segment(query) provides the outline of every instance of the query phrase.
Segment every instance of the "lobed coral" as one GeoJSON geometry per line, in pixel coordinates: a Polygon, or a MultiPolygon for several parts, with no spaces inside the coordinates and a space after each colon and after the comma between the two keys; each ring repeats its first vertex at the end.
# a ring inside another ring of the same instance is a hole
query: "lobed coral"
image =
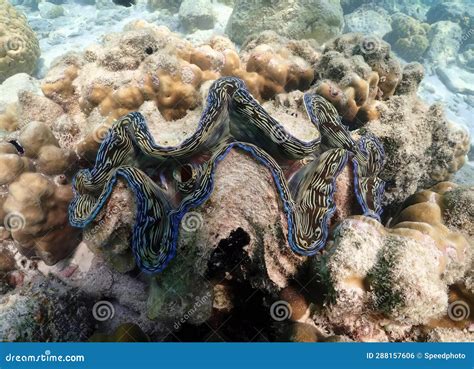
{"type": "Polygon", "coordinates": [[[49,127],[42,123],[33,121],[18,131],[12,133],[13,139],[5,141],[0,144],[0,183],[5,190],[0,199],[0,217],[5,228],[9,231],[18,249],[24,254],[30,257],[38,257],[50,265],[70,255],[72,251],[77,246],[80,233],[69,225],[66,214],[68,204],[72,197],[72,191],[65,174],[72,168],[73,155],[67,150],[62,150],[49,127]]]}
{"type": "Polygon", "coordinates": [[[6,0],[0,0],[0,24],[2,31],[0,38],[0,83],[9,77],[17,73],[27,73],[31,74],[35,69],[40,53],[39,44],[36,36],[28,24],[25,16],[19,12],[6,0]]]}
{"type": "MultiPolygon", "coordinates": [[[[460,280],[468,268],[472,252],[468,238],[468,233],[465,237],[461,232],[472,233],[472,226],[461,223],[461,227],[454,228],[456,231],[447,227],[445,223],[449,225],[448,218],[452,217],[451,212],[456,208],[457,212],[461,209],[468,210],[470,205],[465,202],[456,200],[472,192],[465,188],[460,188],[455,192],[452,191],[457,187],[454,183],[446,182],[441,182],[428,190],[423,190],[408,198],[404,204],[404,208],[393,220],[389,226],[395,230],[401,229],[409,229],[416,230],[428,235],[434,240],[437,247],[441,253],[441,260],[439,268],[442,272],[442,277],[448,284],[452,284],[460,280]],[[457,205],[453,207],[453,199],[457,205]]],[[[458,219],[462,222],[463,216],[458,219]]]]}
{"type": "Polygon", "coordinates": [[[103,41],[103,45],[94,45],[86,49],[83,55],[70,54],[57,61],[48,73],[42,84],[43,94],[60,105],[82,132],[89,130],[90,134],[78,144],[78,152],[87,156],[88,151],[95,152],[106,131],[114,120],[131,111],[142,109],[149,102],[153,101],[165,120],[175,120],[185,116],[188,111],[197,108],[201,102],[200,88],[208,81],[223,76],[237,76],[247,82],[251,92],[259,99],[268,99],[281,92],[307,88],[313,79],[313,71],[309,64],[289,48],[274,44],[264,46],[260,42],[246,48],[247,61],[241,61],[234,46],[224,37],[216,36],[207,43],[196,47],[172,33],[167,28],[154,26],[142,21],[137,21],[127,26],[124,33],[107,35],[103,41]]]}
{"type": "Polygon", "coordinates": [[[389,44],[374,36],[366,36],[356,33],[350,33],[335,38],[326,45],[322,55],[316,66],[318,85],[317,83],[316,91],[333,103],[342,117],[348,122],[357,127],[371,120],[377,119],[379,115],[377,108],[378,100],[387,99],[394,94],[395,90],[402,78],[402,69],[400,63],[391,52],[389,44]]]}
{"type": "Polygon", "coordinates": [[[471,266],[473,253],[472,240],[467,236],[464,228],[448,228],[449,211],[446,206],[447,197],[472,192],[470,188],[459,188],[456,195],[452,192],[457,187],[453,183],[443,182],[431,189],[420,192],[409,198],[398,216],[386,227],[363,217],[353,217],[341,222],[334,234],[334,239],[328,252],[316,266],[329,289],[327,298],[332,302],[324,311],[329,321],[357,340],[396,340],[416,339],[417,331],[412,329],[417,325],[424,325],[427,330],[439,327],[461,328],[469,325],[469,315],[464,315],[460,320],[452,315],[452,302],[447,286],[464,285],[471,266]],[[438,320],[444,316],[444,323],[438,320]]]}

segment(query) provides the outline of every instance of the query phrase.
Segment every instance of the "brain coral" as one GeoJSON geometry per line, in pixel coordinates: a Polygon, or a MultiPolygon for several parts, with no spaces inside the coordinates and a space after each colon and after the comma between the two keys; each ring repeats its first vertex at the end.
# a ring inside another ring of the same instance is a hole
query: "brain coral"
{"type": "Polygon", "coordinates": [[[33,73],[40,54],[39,44],[36,36],[28,24],[25,16],[19,12],[6,0],[0,0],[0,83],[10,76],[19,73],[33,73]]]}

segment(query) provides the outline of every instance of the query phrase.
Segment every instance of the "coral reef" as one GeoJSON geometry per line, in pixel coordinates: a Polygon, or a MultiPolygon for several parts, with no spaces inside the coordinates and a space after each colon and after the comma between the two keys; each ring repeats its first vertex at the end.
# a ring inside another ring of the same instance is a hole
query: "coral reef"
{"type": "Polygon", "coordinates": [[[314,80],[314,65],[319,58],[319,54],[315,49],[314,45],[307,41],[296,41],[287,39],[278,35],[272,31],[266,31],[247,39],[241,50],[240,55],[242,63],[245,67],[245,72],[235,70],[232,75],[241,78],[245,81],[253,95],[260,101],[271,99],[277,94],[294,90],[306,91],[314,80]]]}
{"type": "Polygon", "coordinates": [[[393,95],[402,77],[402,70],[399,62],[390,51],[390,45],[378,38],[372,36],[368,37],[357,33],[339,36],[327,44],[321,57],[316,66],[319,82],[316,91],[333,103],[344,120],[357,126],[362,125],[366,122],[378,118],[377,100],[386,99],[393,95]]]}
{"type": "Polygon", "coordinates": [[[343,15],[339,0],[331,0],[327,1],[315,0],[304,1],[300,0],[294,1],[285,0],[275,3],[259,0],[236,0],[234,5],[232,14],[226,26],[226,32],[233,41],[239,44],[243,43],[247,37],[268,30],[278,32],[280,35],[294,39],[314,38],[317,42],[323,42],[340,33],[343,25],[343,15]]]}
{"type": "Polygon", "coordinates": [[[50,2],[45,1],[39,3],[38,6],[40,14],[41,17],[47,19],[52,19],[57,18],[64,15],[64,9],[61,5],[57,5],[50,2]]]}
{"type": "Polygon", "coordinates": [[[472,73],[474,72],[474,45],[472,44],[467,47],[465,51],[457,55],[457,63],[462,67],[468,71],[472,73]]]}
{"type": "MultiPolygon", "coordinates": [[[[12,132],[0,146],[0,183],[6,189],[0,198],[2,224],[11,235],[18,249],[24,254],[31,257],[39,257],[46,263],[51,265],[70,255],[79,242],[80,238],[80,232],[70,226],[67,217],[67,208],[73,194],[70,186],[67,182],[67,174],[74,170],[73,155],[69,150],[61,148],[57,140],[48,126],[43,123],[35,121],[22,124],[18,123],[15,118],[7,129],[12,132]]],[[[26,103],[19,119],[25,118],[29,114],[26,103]]],[[[20,100],[27,98],[31,103],[29,92],[21,92],[20,100]]],[[[39,105],[35,105],[35,116],[41,119],[41,111],[36,109],[39,105]]]]}
{"type": "MultiPolygon", "coordinates": [[[[429,107],[409,94],[394,96],[379,106],[380,119],[366,123],[364,128],[380,138],[383,143],[386,153],[386,163],[380,177],[387,182],[384,203],[396,206],[419,189],[427,188],[440,181],[450,180],[454,174],[463,165],[470,146],[468,132],[462,127],[451,122],[445,117],[442,107],[438,103],[429,107]]],[[[405,67],[404,76],[408,81],[401,83],[400,89],[416,91],[413,87],[420,80],[422,73],[415,65],[405,67]]]]}
{"type": "Polygon", "coordinates": [[[441,21],[450,21],[458,24],[461,28],[463,32],[463,45],[465,46],[474,43],[474,32],[472,31],[474,28],[474,12],[471,6],[463,6],[462,2],[449,1],[447,2],[441,2],[430,8],[426,15],[427,22],[431,24],[441,21]]]}
{"type": "Polygon", "coordinates": [[[392,16],[392,31],[385,35],[384,39],[390,43],[393,47],[394,51],[407,61],[419,61],[429,46],[428,34],[430,30],[430,26],[426,23],[422,23],[415,19],[402,13],[397,13],[392,16]]]}
{"type": "Polygon", "coordinates": [[[353,12],[344,15],[344,33],[361,33],[367,35],[382,37],[392,30],[390,17],[388,13],[385,9],[376,6],[374,7],[372,3],[370,6],[361,6],[353,12]]]}
{"type": "Polygon", "coordinates": [[[24,15],[16,10],[7,0],[0,0],[0,24],[3,30],[0,40],[1,47],[0,60],[0,83],[9,77],[17,73],[27,73],[31,74],[35,69],[40,53],[39,44],[36,36],[29,26],[24,15]]]}
{"type": "Polygon", "coordinates": [[[288,222],[288,242],[295,253],[303,255],[312,255],[324,246],[328,232],[328,222],[336,209],[333,198],[337,177],[350,159],[353,170],[357,199],[364,214],[379,219],[383,182],[376,177],[384,163],[384,152],[375,136],[364,136],[356,143],[339,121],[337,111],[328,101],[318,95],[306,94],[303,99],[311,121],[319,130],[322,138],[304,142],[293,136],[280,124],[266,113],[250,94],[241,80],[234,78],[221,78],[211,86],[205,108],[195,133],[177,146],[165,147],[156,144],[147,127],[142,115],[135,113],[129,114],[116,123],[102,144],[93,169],[79,171],[74,180],[74,191],[76,195],[70,207],[70,223],[78,227],[85,227],[92,221],[107,199],[118,179],[123,179],[134,193],[137,207],[132,242],[132,248],[137,264],[146,272],[160,272],[175,255],[179,224],[189,211],[205,202],[213,190],[213,179],[216,166],[233,149],[242,150],[267,167],[271,172],[278,190],[288,222]],[[166,169],[159,174],[164,188],[175,187],[175,193],[169,194],[157,187],[143,171],[126,164],[136,160],[129,158],[137,153],[137,149],[152,159],[164,162],[172,158],[180,159],[178,166],[172,165],[171,170],[174,182],[168,179],[166,169]],[[274,160],[300,160],[315,152],[319,146],[322,153],[320,157],[298,171],[288,184],[283,170],[274,160]],[[212,159],[201,163],[196,159],[188,161],[194,156],[207,150],[212,159]],[[233,116],[229,126],[224,126],[219,117],[223,114],[233,116]],[[230,137],[237,141],[223,145],[230,137]],[[149,219],[160,219],[151,223],[149,219]],[[258,132],[258,140],[254,135],[258,132]]]}
{"type": "MultiPolygon", "coordinates": [[[[6,79],[0,86],[0,114],[3,114],[9,107],[10,104],[13,108],[13,104],[18,103],[18,93],[24,91],[29,91],[41,95],[40,85],[38,80],[25,73],[18,73],[6,79]]],[[[4,129],[3,125],[1,128],[4,129]]]]}
{"type": "Polygon", "coordinates": [[[40,47],[23,16],[0,0],[0,14],[14,14],[14,23],[0,17],[7,26],[5,37],[19,33],[28,69],[0,74],[0,307],[0,340],[121,342],[172,341],[280,341],[307,342],[392,341],[473,341],[474,281],[474,190],[470,171],[459,172],[470,146],[468,133],[450,120],[466,115],[465,104],[472,103],[472,10],[457,3],[382,0],[375,5],[361,0],[210,1],[104,0],[75,2],[14,0],[40,39],[42,58],[35,69],[40,47]],[[94,16],[73,14],[84,9],[94,16]],[[437,101],[446,102],[448,116],[437,101]],[[98,42],[88,46],[92,35],[98,42]]]}
{"type": "MultiPolygon", "coordinates": [[[[457,228],[447,228],[450,215],[449,197],[457,199],[472,195],[472,188],[458,188],[452,183],[442,182],[431,189],[420,192],[407,199],[403,209],[387,228],[365,217],[353,217],[343,221],[336,229],[328,253],[313,265],[321,273],[323,284],[329,286],[327,298],[330,303],[325,309],[328,321],[356,340],[387,340],[414,339],[413,326],[422,324],[428,330],[447,325],[452,328],[468,327],[470,318],[466,314],[458,320],[452,316],[448,286],[465,283],[467,274],[471,267],[473,253],[472,240],[467,234],[468,227],[464,223],[457,228]]],[[[472,206],[461,200],[463,210],[472,211],[472,206]]]]}
{"type": "Polygon", "coordinates": [[[68,204],[72,196],[70,186],[56,183],[38,173],[22,173],[17,180],[9,185],[9,192],[3,204],[4,222],[5,227],[10,230],[19,250],[26,255],[39,257],[48,264],[54,264],[59,260],[69,256],[79,242],[79,232],[71,228],[67,221],[66,213],[68,204]]]}
{"type": "Polygon", "coordinates": [[[435,66],[441,66],[449,64],[456,60],[461,45],[462,35],[461,27],[455,23],[447,21],[440,21],[431,25],[428,35],[430,44],[426,52],[425,56],[435,66]]]}
{"type": "MultiPolygon", "coordinates": [[[[278,47],[275,42],[276,36],[259,39],[245,47],[245,58],[241,61],[232,43],[224,37],[216,36],[207,44],[195,47],[163,27],[154,26],[142,21],[137,21],[127,26],[124,33],[107,35],[102,46],[94,45],[86,49],[83,55],[68,54],[55,63],[43,81],[42,88],[44,95],[59,105],[67,114],[68,125],[76,126],[74,130],[86,137],[74,136],[76,151],[92,161],[96,151],[106,131],[114,120],[130,111],[150,109],[149,101],[155,103],[164,120],[176,120],[186,115],[188,111],[199,107],[201,103],[200,87],[205,88],[205,81],[216,79],[222,75],[236,76],[246,81],[252,94],[260,100],[268,99],[281,92],[308,88],[313,78],[312,68],[298,53],[310,48],[303,43],[294,42],[278,47]],[[274,43],[263,44],[261,40],[274,43]]],[[[313,55],[302,55],[309,58],[313,55]]]]}
{"type": "Polygon", "coordinates": [[[211,29],[214,27],[215,15],[213,10],[212,5],[210,0],[184,0],[181,4],[179,10],[179,16],[181,23],[185,29],[189,30],[198,29],[211,29]]]}
{"type": "Polygon", "coordinates": [[[147,0],[147,8],[151,11],[155,11],[161,9],[166,9],[174,12],[178,11],[182,2],[182,0],[147,0]]]}
{"type": "Polygon", "coordinates": [[[73,341],[84,341],[91,335],[94,329],[94,321],[91,314],[93,300],[78,289],[67,285],[54,277],[45,277],[36,271],[36,279],[0,297],[0,330],[1,334],[0,340],[5,341],[41,342],[54,341],[58,342],[73,341]]]}

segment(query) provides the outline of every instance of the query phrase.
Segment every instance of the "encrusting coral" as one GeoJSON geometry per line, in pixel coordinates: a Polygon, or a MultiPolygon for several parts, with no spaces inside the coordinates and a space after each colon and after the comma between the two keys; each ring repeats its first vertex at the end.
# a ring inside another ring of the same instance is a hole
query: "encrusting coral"
{"type": "Polygon", "coordinates": [[[386,205],[398,205],[419,189],[427,188],[441,181],[451,180],[453,176],[463,165],[470,147],[470,141],[469,134],[465,128],[449,121],[446,117],[441,104],[435,104],[429,107],[415,96],[416,88],[422,74],[416,64],[406,66],[404,70],[404,76],[398,89],[402,93],[408,93],[393,96],[378,107],[380,118],[369,122],[363,128],[381,139],[385,149],[387,159],[381,177],[387,182],[384,201],[386,205]]]}
{"type": "MultiPolygon", "coordinates": [[[[415,339],[416,331],[412,331],[413,326],[421,324],[428,330],[438,326],[465,327],[470,324],[468,314],[459,319],[452,315],[453,305],[449,305],[448,286],[465,285],[473,258],[472,239],[467,234],[469,227],[447,228],[451,213],[448,197],[463,197],[463,193],[472,195],[472,188],[460,187],[448,182],[443,182],[428,190],[422,191],[408,198],[401,212],[386,227],[365,217],[350,217],[339,225],[330,244],[328,253],[319,261],[314,264],[324,283],[329,286],[328,297],[329,304],[325,310],[328,320],[357,340],[386,340],[415,339]],[[446,316],[444,325],[437,319],[446,316]]],[[[472,204],[465,204],[462,210],[472,212],[472,204]]]]}
{"type": "Polygon", "coordinates": [[[0,341],[5,342],[46,342],[51,341],[58,342],[83,341],[93,334],[95,322],[91,313],[94,301],[92,297],[52,276],[46,277],[35,270],[29,273],[35,275],[30,282],[18,287],[13,293],[0,295],[0,341]]]}
{"type": "Polygon", "coordinates": [[[14,8],[7,0],[0,0],[0,26],[2,30],[0,37],[0,83],[9,77],[17,73],[32,73],[36,67],[40,52],[38,40],[35,34],[28,24],[25,16],[14,8]]]}

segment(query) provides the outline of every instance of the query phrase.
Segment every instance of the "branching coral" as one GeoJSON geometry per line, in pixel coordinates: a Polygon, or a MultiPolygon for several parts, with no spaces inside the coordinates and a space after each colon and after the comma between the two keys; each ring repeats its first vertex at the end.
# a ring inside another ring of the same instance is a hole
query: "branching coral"
{"type": "Polygon", "coordinates": [[[39,44],[36,36],[28,24],[25,16],[19,12],[6,0],[0,0],[0,23],[2,30],[0,37],[0,83],[9,77],[17,73],[33,73],[40,54],[39,44]]]}

